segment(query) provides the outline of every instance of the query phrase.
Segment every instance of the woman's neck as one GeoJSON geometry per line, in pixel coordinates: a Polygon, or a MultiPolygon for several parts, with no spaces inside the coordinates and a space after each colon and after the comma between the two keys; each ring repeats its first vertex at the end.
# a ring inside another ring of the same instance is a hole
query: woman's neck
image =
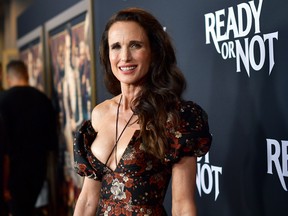
{"type": "Polygon", "coordinates": [[[131,109],[131,105],[133,101],[137,96],[140,90],[140,88],[138,87],[133,87],[129,86],[131,87],[123,87],[121,88],[122,92],[122,109],[125,110],[131,109]]]}

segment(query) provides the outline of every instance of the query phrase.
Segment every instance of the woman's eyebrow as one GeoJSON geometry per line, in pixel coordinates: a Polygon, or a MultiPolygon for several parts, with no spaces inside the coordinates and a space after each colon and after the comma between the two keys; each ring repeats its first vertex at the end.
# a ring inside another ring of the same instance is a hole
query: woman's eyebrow
{"type": "Polygon", "coordinates": [[[116,42],[111,44],[108,46],[112,47],[116,45],[119,45],[119,42],[116,42]]]}

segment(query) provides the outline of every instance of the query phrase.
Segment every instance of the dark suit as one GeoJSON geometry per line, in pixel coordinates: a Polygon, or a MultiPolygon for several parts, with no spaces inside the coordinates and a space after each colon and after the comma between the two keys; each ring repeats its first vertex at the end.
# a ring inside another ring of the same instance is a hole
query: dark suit
{"type": "Polygon", "coordinates": [[[9,142],[6,152],[10,159],[10,164],[9,187],[12,197],[10,205],[13,216],[27,216],[33,215],[34,206],[46,176],[47,160],[47,154],[49,150],[55,149],[56,141],[56,120],[54,111],[50,100],[41,92],[34,88],[28,87],[14,87],[6,91],[0,99],[0,112],[2,115],[9,142]]]}
{"type": "Polygon", "coordinates": [[[3,180],[4,176],[3,173],[3,169],[4,155],[5,149],[7,146],[7,142],[6,131],[5,131],[3,119],[1,113],[0,114],[0,215],[3,216],[7,215],[7,211],[6,206],[4,202],[3,192],[4,192],[3,184],[3,180]]]}

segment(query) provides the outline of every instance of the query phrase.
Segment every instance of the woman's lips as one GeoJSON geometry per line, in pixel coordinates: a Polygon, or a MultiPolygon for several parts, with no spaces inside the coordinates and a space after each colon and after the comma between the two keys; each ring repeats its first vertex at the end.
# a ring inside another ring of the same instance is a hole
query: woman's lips
{"type": "Polygon", "coordinates": [[[120,66],[119,69],[124,73],[130,73],[134,71],[137,67],[138,66],[135,65],[131,66],[120,66]]]}

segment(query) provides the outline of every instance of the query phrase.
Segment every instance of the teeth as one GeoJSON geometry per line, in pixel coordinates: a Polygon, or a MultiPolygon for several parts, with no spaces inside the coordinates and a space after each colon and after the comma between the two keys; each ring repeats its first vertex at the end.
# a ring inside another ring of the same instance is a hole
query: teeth
{"type": "Polygon", "coordinates": [[[136,66],[132,66],[130,67],[120,67],[121,70],[124,71],[132,70],[136,68],[136,66]]]}

